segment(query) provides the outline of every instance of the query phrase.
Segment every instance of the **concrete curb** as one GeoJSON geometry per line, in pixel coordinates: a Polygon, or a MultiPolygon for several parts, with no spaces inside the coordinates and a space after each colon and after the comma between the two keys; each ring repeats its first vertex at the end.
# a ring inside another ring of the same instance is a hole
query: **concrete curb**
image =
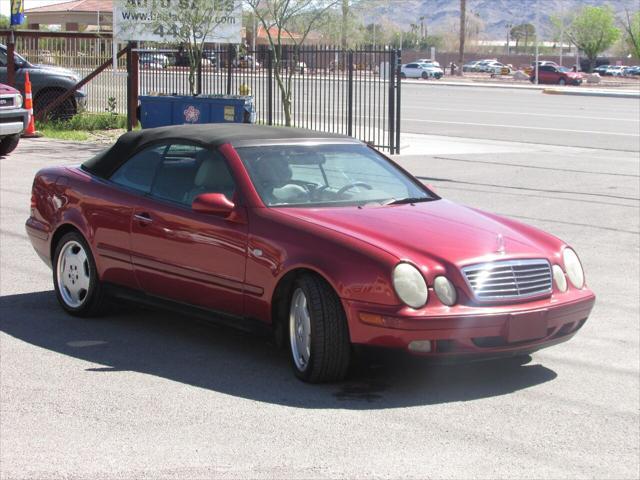
{"type": "MultiPolygon", "coordinates": [[[[636,91],[618,91],[596,90],[581,90],[580,87],[569,87],[565,90],[561,88],[553,88],[543,85],[527,85],[499,84],[475,82],[457,82],[432,80],[424,81],[409,79],[405,79],[402,83],[415,84],[421,84],[435,86],[475,87],[484,88],[494,88],[524,90],[539,90],[544,93],[555,94],[596,96],[609,97],[632,98],[639,98],[640,92],[636,91]]],[[[619,87],[610,87],[613,88],[621,88],[619,87]]]]}
{"type": "Polygon", "coordinates": [[[404,79],[401,83],[416,84],[420,84],[436,86],[474,87],[487,88],[517,89],[524,90],[542,90],[547,88],[543,86],[529,85],[498,84],[478,82],[457,82],[434,80],[428,80],[424,81],[409,79],[404,79]]]}
{"type": "Polygon", "coordinates": [[[546,94],[561,95],[590,96],[605,97],[628,98],[640,98],[640,91],[618,91],[614,92],[599,90],[567,90],[559,88],[545,88],[542,92],[546,94]]]}

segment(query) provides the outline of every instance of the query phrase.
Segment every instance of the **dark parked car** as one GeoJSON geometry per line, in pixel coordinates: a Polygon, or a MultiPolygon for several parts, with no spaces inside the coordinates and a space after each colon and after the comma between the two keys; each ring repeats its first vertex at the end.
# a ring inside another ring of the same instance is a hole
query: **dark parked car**
{"type": "Polygon", "coordinates": [[[601,65],[593,69],[593,73],[597,73],[602,76],[604,76],[609,75],[608,70],[611,65],[607,64],[603,65],[601,65]]]}
{"type": "Polygon", "coordinates": [[[626,67],[623,72],[623,76],[639,76],[640,74],[640,66],[635,65],[637,66],[634,66],[626,67]]]}
{"type": "MultiPolygon", "coordinates": [[[[189,57],[187,51],[181,48],[173,56],[173,65],[178,66],[189,66],[190,62],[189,57]]],[[[215,52],[204,50],[202,53],[202,66],[217,66],[217,56],[215,52]]]]}
{"type": "MultiPolygon", "coordinates": [[[[539,78],[539,84],[578,85],[579,85],[583,82],[583,77],[581,73],[575,72],[568,68],[561,66],[547,64],[538,66],[539,78]]],[[[533,70],[530,78],[531,82],[535,82],[535,70],[533,70]]]]}
{"type": "MultiPolygon", "coordinates": [[[[33,64],[15,52],[14,57],[16,72],[16,87],[24,94],[25,73],[28,72],[32,86],[32,90],[34,105],[34,112],[36,113],[61,95],[69,89],[74,87],[80,80],[80,76],[74,71],[57,66],[33,64]]],[[[77,113],[79,108],[86,103],[86,93],[81,89],[75,91],[74,95],[66,100],[51,113],[51,117],[62,118],[67,118],[77,113]]],[[[0,83],[7,83],[8,79],[7,64],[7,48],[0,43],[0,83]]]]}
{"type": "Polygon", "coordinates": [[[28,119],[28,111],[22,108],[22,96],[19,91],[9,86],[0,83],[0,156],[8,154],[17,147],[22,131],[27,127],[28,119]]]}

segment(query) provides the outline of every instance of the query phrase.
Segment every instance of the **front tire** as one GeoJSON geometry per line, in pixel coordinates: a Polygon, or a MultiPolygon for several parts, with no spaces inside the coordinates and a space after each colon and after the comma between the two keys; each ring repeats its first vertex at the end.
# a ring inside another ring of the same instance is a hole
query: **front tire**
{"type": "Polygon", "coordinates": [[[12,152],[17,146],[19,142],[20,138],[20,134],[13,135],[9,135],[0,139],[0,156],[4,156],[12,152]]]}
{"type": "Polygon", "coordinates": [[[78,232],[71,232],[64,235],[56,245],[53,261],[53,277],[55,293],[59,303],[65,311],[72,315],[82,317],[91,317],[98,316],[104,312],[105,298],[103,286],[98,277],[95,261],[89,247],[83,237],[78,232]]]}
{"type": "Polygon", "coordinates": [[[338,381],[343,379],[346,375],[350,364],[351,348],[346,316],[337,295],[327,283],[317,276],[305,274],[294,281],[289,306],[289,340],[292,366],[297,377],[306,382],[315,383],[338,381]]]}

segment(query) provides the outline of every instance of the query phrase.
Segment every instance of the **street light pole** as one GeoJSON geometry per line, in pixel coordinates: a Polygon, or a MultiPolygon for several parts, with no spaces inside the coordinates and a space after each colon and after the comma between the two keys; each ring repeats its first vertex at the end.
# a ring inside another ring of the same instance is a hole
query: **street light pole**
{"type": "Polygon", "coordinates": [[[536,0],[535,15],[535,84],[538,85],[539,83],[539,23],[539,0],[536,0]]]}
{"type": "Polygon", "coordinates": [[[560,46],[559,61],[559,65],[563,66],[563,50],[564,22],[564,6],[561,2],[560,25],[560,46]]]}

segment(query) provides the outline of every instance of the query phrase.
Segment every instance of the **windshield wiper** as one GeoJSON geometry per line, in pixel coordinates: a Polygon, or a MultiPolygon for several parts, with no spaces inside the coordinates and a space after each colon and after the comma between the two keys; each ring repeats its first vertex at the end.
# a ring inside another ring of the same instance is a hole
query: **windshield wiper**
{"type": "Polygon", "coordinates": [[[434,199],[430,197],[406,197],[398,199],[393,198],[383,203],[383,205],[388,205],[409,204],[423,202],[430,201],[434,199]]]}

